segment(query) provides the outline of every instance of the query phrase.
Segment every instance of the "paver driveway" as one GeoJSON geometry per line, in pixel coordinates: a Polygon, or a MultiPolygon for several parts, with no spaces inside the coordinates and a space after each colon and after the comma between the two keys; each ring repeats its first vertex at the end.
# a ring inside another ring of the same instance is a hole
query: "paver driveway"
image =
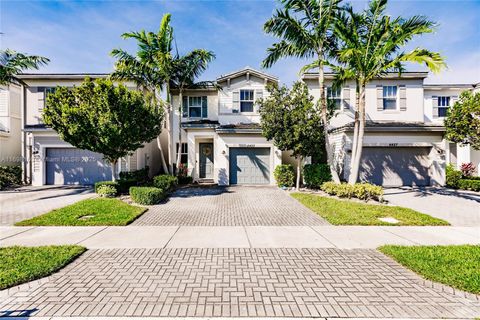
{"type": "Polygon", "coordinates": [[[38,215],[46,213],[54,209],[60,208],[90,197],[94,195],[92,188],[77,187],[73,186],[43,187],[33,187],[29,186],[7,191],[0,191],[0,225],[5,226],[12,225],[17,222],[34,217],[38,215]]]}
{"type": "Polygon", "coordinates": [[[150,207],[149,211],[133,223],[133,225],[191,226],[272,226],[325,225],[327,222],[292,198],[285,192],[275,187],[259,187],[235,186],[237,187],[186,188],[177,190],[166,203],[150,207]]]}
{"type": "Polygon", "coordinates": [[[31,289],[18,291],[0,301],[0,315],[75,316],[242,316],[346,317],[421,318],[472,318],[480,315],[480,302],[474,297],[462,297],[425,285],[423,280],[375,250],[301,249],[131,249],[127,250],[90,250],[73,263],[49,278],[47,282],[31,289]]]}

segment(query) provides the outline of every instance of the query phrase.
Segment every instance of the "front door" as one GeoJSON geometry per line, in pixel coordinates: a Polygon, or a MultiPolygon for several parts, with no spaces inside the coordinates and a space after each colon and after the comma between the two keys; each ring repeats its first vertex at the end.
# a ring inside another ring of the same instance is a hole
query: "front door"
{"type": "Polygon", "coordinates": [[[200,143],[199,146],[200,150],[199,167],[200,165],[199,172],[199,177],[202,179],[206,178],[208,179],[212,179],[213,177],[214,156],[213,153],[213,143],[200,143]]]}

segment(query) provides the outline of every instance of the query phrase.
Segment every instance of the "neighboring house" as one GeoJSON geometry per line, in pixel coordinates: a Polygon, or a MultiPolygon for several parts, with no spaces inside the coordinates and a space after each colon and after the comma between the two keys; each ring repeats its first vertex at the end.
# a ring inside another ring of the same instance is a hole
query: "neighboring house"
{"type": "MultiPolygon", "coordinates": [[[[456,100],[462,90],[470,90],[475,86],[469,85],[424,85],[424,80],[429,74],[425,72],[406,72],[399,75],[394,72],[372,82],[366,88],[366,107],[367,121],[359,180],[386,186],[416,185],[421,186],[445,184],[445,167],[448,162],[460,164],[465,162],[474,161],[477,166],[479,152],[450,143],[444,139],[445,128],[442,123],[447,110],[456,100]]],[[[335,164],[343,179],[348,179],[353,133],[353,107],[355,100],[355,82],[348,82],[339,90],[331,90],[334,74],[326,74],[327,97],[335,100],[339,110],[331,121],[330,135],[335,152],[335,164]]],[[[309,72],[302,77],[310,89],[313,96],[318,97],[319,93],[317,74],[309,72]]]]}
{"type": "Polygon", "coordinates": [[[184,94],[181,102],[177,91],[173,90],[171,125],[172,130],[170,146],[171,164],[175,163],[177,148],[181,154],[181,162],[187,166],[189,174],[197,181],[215,182],[221,185],[244,184],[274,184],[273,171],[276,166],[286,161],[290,161],[288,155],[279,150],[262,136],[260,125],[260,117],[256,100],[268,95],[266,88],[267,83],[277,83],[278,79],[262,72],[247,67],[241,70],[224,75],[216,79],[219,90],[213,86],[207,88],[187,90],[184,94]],[[178,122],[181,109],[181,123],[182,145],[179,146],[178,122]]]}
{"type": "MultiPolygon", "coordinates": [[[[35,186],[48,185],[79,184],[92,184],[97,181],[106,180],[111,180],[111,165],[104,161],[101,154],[76,148],[60,139],[57,133],[42,123],[42,111],[45,106],[47,95],[55,90],[55,86],[65,86],[70,87],[80,84],[87,76],[93,79],[107,77],[107,74],[23,74],[19,76],[27,85],[20,88],[23,92],[23,111],[21,152],[25,160],[23,164],[25,181],[35,186]]],[[[159,169],[159,153],[155,140],[136,151],[130,156],[120,159],[117,171],[132,171],[149,166],[151,174],[157,173],[159,169]]],[[[135,89],[135,85],[127,83],[128,87],[135,89]]]]}
{"type": "Polygon", "coordinates": [[[7,86],[0,86],[0,166],[11,165],[21,165],[21,87],[17,84],[10,84],[7,86]]]}

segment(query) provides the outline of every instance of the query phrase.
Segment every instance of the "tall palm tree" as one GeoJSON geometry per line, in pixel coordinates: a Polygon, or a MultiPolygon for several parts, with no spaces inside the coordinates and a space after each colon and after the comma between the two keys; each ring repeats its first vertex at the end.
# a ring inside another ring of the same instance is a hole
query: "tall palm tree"
{"type": "MultiPolygon", "coordinates": [[[[173,65],[172,45],[173,39],[173,29],[170,24],[171,14],[165,14],[162,19],[157,33],[143,31],[137,32],[131,32],[122,34],[123,39],[133,39],[137,41],[138,49],[135,56],[121,49],[116,49],[112,50],[111,55],[118,59],[115,65],[115,71],[109,76],[115,80],[127,80],[135,82],[140,89],[152,91],[156,99],[159,99],[160,92],[166,87],[167,91],[167,102],[171,101],[169,88],[173,65]]],[[[157,137],[157,144],[160,151],[160,156],[164,172],[169,172],[162,148],[160,137],[157,137]]]]}
{"type": "Polygon", "coordinates": [[[178,148],[175,168],[178,170],[181,160],[182,133],[181,130],[182,108],[183,94],[186,89],[200,88],[215,84],[209,81],[194,82],[207,68],[209,63],[215,59],[215,55],[212,51],[208,51],[203,49],[196,49],[183,56],[176,56],[173,65],[173,73],[170,79],[170,87],[178,89],[179,97],[178,122],[178,148]]]}
{"type": "Polygon", "coordinates": [[[0,85],[7,85],[14,82],[18,82],[23,84],[23,81],[16,76],[26,70],[33,69],[38,70],[41,66],[46,65],[50,60],[47,58],[40,56],[31,56],[21,53],[15,51],[10,49],[0,50],[0,85]]]}
{"type": "Polygon", "coordinates": [[[416,16],[406,19],[400,17],[392,18],[386,14],[387,0],[371,0],[367,9],[360,13],[355,13],[351,6],[347,6],[336,21],[335,35],[339,41],[338,49],[335,53],[338,64],[332,68],[337,74],[337,82],[355,79],[356,85],[356,109],[354,123],[354,135],[350,168],[349,184],[354,184],[358,179],[366,121],[365,102],[365,93],[366,85],[372,80],[384,76],[389,72],[395,72],[402,73],[405,69],[405,62],[411,62],[425,65],[431,72],[437,72],[446,66],[443,57],[438,53],[419,48],[406,52],[402,50],[408,42],[418,35],[433,32],[436,24],[423,16],[416,16]]]}
{"type": "Polygon", "coordinates": [[[270,67],[280,59],[286,57],[296,57],[306,59],[313,59],[313,61],[301,69],[302,73],[312,69],[318,69],[319,76],[318,80],[320,92],[319,105],[324,125],[325,145],[329,164],[333,180],[339,183],[339,176],[333,164],[333,151],[329,141],[328,132],[328,111],[324,87],[324,67],[334,41],[333,34],[335,17],[338,16],[340,0],[279,0],[284,8],[276,10],[272,17],[264,25],[264,31],[278,38],[281,40],[267,50],[267,56],[262,63],[262,67],[270,67]]]}

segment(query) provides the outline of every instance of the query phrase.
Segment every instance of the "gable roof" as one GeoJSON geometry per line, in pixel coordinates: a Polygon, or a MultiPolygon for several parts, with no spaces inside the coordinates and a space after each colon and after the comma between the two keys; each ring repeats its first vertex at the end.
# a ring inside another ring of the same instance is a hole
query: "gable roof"
{"type": "Polygon", "coordinates": [[[248,66],[244,68],[224,75],[222,75],[216,79],[218,83],[219,82],[224,81],[228,79],[235,78],[244,75],[248,73],[251,75],[254,75],[261,78],[265,78],[273,82],[278,82],[278,77],[273,76],[258,70],[252,68],[248,66]]]}
{"type": "MultiPolygon", "coordinates": [[[[384,76],[377,78],[380,79],[423,79],[428,77],[428,72],[402,72],[400,76],[398,72],[389,72],[384,76]]],[[[303,74],[301,78],[304,79],[317,79],[318,77],[318,72],[308,72],[303,74]]],[[[336,74],[332,72],[325,72],[324,77],[325,75],[325,79],[334,79],[336,74]]]]}

